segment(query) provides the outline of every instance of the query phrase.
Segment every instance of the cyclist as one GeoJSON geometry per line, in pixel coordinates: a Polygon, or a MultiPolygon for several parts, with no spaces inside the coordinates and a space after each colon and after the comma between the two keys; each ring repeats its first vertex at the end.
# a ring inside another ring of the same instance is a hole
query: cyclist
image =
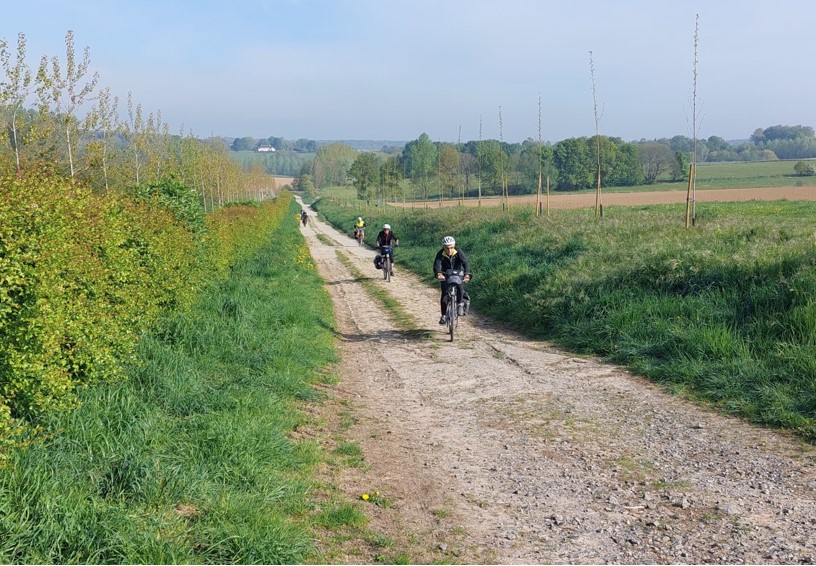
{"type": "Polygon", "coordinates": [[[399,241],[391,230],[391,226],[388,224],[384,224],[382,230],[377,234],[376,244],[382,256],[383,252],[383,246],[390,246],[391,248],[389,253],[391,261],[391,275],[393,275],[393,267],[394,263],[393,252],[393,246],[399,245],[399,241]]]}
{"type": "Polygon", "coordinates": [[[306,226],[308,216],[304,208],[301,212],[301,221],[304,227],[306,226]]]}
{"type": "Polygon", "coordinates": [[[362,232],[363,236],[365,232],[365,222],[362,218],[358,216],[354,224],[354,237],[357,238],[359,232],[362,232]]]}
{"type": "MultiPolygon", "coordinates": [[[[441,317],[439,321],[440,326],[446,324],[447,295],[448,285],[446,281],[445,272],[448,270],[462,270],[464,273],[463,281],[468,282],[471,278],[471,273],[470,264],[465,254],[461,249],[457,249],[455,239],[451,236],[445,236],[442,241],[443,248],[436,254],[434,262],[433,271],[437,280],[441,281],[441,317]]],[[[460,306],[464,300],[469,298],[464,292],[463,285],[457,285],[457,299],[460,306]]]]}

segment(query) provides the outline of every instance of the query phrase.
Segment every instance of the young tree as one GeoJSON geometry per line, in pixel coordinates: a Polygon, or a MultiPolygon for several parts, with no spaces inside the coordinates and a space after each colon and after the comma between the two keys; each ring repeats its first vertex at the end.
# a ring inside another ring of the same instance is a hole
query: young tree
{"type": "Polygon", "coordinates": [[[42,57],[37,76],[37,92],[40,102],[41,110],[44,114],[53,113],[60,129],[66,148],[71,178],[75,176],[75,155],[81,133],[80,123],[76,116],[77,111],[90,97],[96,87],[99,75],[95,72],[90,79],[83,84],[90,64],[90,47],[85,48],[82,61],[77,64],[74,46],[73,31],[68,30],[65,37],[66,53],[65,74],[63,75],[59,59],[55,55],[49,62],[46,56],[42,57]]]}
{"type": "Polygon", "coordinates": [[[596,133],[595,137],[596,147],[596,172],[597,176],[596,199],[595,214],[596,218],[603,216],[601,185],[602,172],[601,153],[600,119],[600,115],[598,110],[594,68],[593,53],[589,51],[591,77],[595,126],[596,133]]]}
{"type": "Polygon", "coordinates": [[[694,49],[692,81],[692,98],[691,102],[692,110],[692,150],[689,181],[689,187],[687,199],[685,228],[687,229],[696,224],[696,169],[698,158],[697,134],[699,126],[697,112],[697,82],[698,72],[697,68],[698,62],[699,26],[699,14],[696,14],[695,21],[695,30],[693,43],[694,49]]]}
{"type": "Polygon", "coordinates": [[[104,88],[97,97],[96,106],[86,115],[86,130],[95,132],[96,136],[88,144],[88,159],[91,166],[98,165],[102,175],[102,185],[106,191],[109,190],[109,163],[113,153],[114,145],[112,141],[119,129],[118,112],[119,98],[111,95],[110,88],[104,88]]]}
{"type": "Polygon", "coordinates": [[[23,140],[21,120],[26,116],[24,105],[31,92],[32,75],[25,61],[26,49],[26,41],[24,33],[19,33],[15,63],[12,65],[8,44],[5,39],[0,39],[0,60],[7,82],[0,83],[0,108],[3,112],[4,124],[3,133],[14,155],[16,173],[19,179],[22,173],[20,147],[23,140]]]}
{"type": "Polygon", "coordinates": [[[169,128],[167,124],[162,122],[161,111],[149,113],[145,127],[145,143],[146,161],[150,166],[154,179],[158,180],[162,178],[166,171],[168,162],[169,142],[169,128]]]}
{"type": "Polygon", "coordinates": [[[525,186],[536,187],[539,180],[539,175],[554,177],[554,170],[552,164],[552,158],[553,152],[552,147],[543,144],[539,141],[535,142],[531,140],[527,140],[522,144],[522,148],[519,158],[519,162],[518,171],[525,186]]]}
{"type": "Polygon", "coordinates": [[[142,181],[141,174],[142,168],[146,160],[146,154],[147,150],[146,146],[145,123],[143,117],[141,103],[134,106],[131,92],[128,92],[127,99],[127,113],[128,119],[121,124],[121,131],[126,143],[128,152],[131,156],[134,176],[137,184],[142,181]]]}

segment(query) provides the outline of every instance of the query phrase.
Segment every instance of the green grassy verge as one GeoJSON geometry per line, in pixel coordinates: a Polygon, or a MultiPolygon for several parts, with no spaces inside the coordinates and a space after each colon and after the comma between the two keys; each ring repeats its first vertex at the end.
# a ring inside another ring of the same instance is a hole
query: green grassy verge
{"type": "Polygon", "coordinates": [[[207,294],[189,315],[167,320],[140,344],[138,364],[128,369],[128,379],[89,386],[81,393],[82,407],[46,422],[46,440],[16,452],[0,475],[0,563],[300,563],[314,556],[314,524],[335,526],[362,521],[360,514],[331,502],[318,506],[312,497],[312,473],[323,457],[316,442],[293,439],[292,431],[308,419],[300,408],[319,399],[312,386],[335,359],[331,304],[295,222],[281,222],[258,254],[233,268],[231,279],[207,294]],[[335,507],[346,515],[332,517],[335,507]]]}
{"type": "MultiPolygon", "coordinates": [[[[431,265],[443,235],[453,234],[472,260],[475,277],[469,287],[475,310],[505,322],[530,335],[552,340],[576,352],[596,354],[625,365],[673,390],[761,424],[794,429],[810,440],[816,439],[816,228],[816,203],[754,202],[699,205],[697,228],[685,231],[683,206],[618,207],[599,221],[587,210],[559,211],[550,217],[536,218],[530,211],[512,207],[508,213],[493,209],[376,209],[365,216],[369,226],[389,222],[400,239],[398,263],[415,271],[432,284],[431,265]]],[[[350,226],[360,209],[319,201],[316,207],[325,218],[338,227],[350,226]]]]}

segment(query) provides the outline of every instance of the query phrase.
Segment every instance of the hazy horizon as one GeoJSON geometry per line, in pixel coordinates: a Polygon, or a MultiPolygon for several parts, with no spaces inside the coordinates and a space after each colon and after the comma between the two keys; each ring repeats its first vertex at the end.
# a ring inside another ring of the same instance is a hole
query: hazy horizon
{"type": "Polygon", "coordinates": [[[100,72],[99,88],[110,87],[123,109],[129,91],[145,113],[159,112],[171,131],[203,136],[336,140],[413,140],[424,132],[437,141],[496,139],[517,143],[529,138],[552,142],[595,134],[595,105],[598,111],[600,134],[630,141],[691,134],[695,23],[699,14],[697,81],[697,138],[719,136],[727,140],[747,139],[757,127],[816,124],[816,110],[810,100],[816,86],[810,46],[816,3],[804,0],[782,0],[773,4],[756,0],[622,0],[614,3],[603,0],[506,0],[500,3],[486,0],[248,0],[242,3],[97,0],[31,0],[6,6],[0,34],[15,50],[18,31],[27,35],[28,63],[35,71],[41,55],[65,59],[65,31],[72,29],[78,58],[87,45],[91,53],[90,72],[100,72]],[[590,69],[590,50],[594,68],[595,100],[590,69]]]}

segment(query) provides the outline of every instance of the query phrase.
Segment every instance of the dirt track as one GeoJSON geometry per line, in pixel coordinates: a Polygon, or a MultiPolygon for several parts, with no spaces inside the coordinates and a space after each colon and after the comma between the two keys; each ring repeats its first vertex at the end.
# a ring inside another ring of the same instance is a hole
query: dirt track
{"type": "MultiPolygon", "coordinates": [[[[396,278],[387,284],[371,263],[374,253],[313,217],[303,231],[332,298],[339,327],[340,383],[327,389],[332,400],[322,404],[316,417],[333,435],[360,445],[368,467],[326,469],[326,479],[362,505],[371,518],[370,528],[395,542],[395,548],[410,548],[415,562],[527,564],[560,563],[810,563],[816,560],[816,472],[813,448],[791,438],[713,414],[667,394],[618,367],[576,357],[545,344],[517,337],[475,314],[465,318],[455,342],[450,343],[438,321],[438,289],[401,270],[396,248],[396,278]],[[398,331],[338,257],[347,256],[355,269],[375,280],[417,320],[418,332],[398,331]],[[377,490],[390,506],[360,502],[360,494],[377,490]]],[[[373,563],[389,550],[373,544],[349,547],[343,563],[373,563]]]]}

